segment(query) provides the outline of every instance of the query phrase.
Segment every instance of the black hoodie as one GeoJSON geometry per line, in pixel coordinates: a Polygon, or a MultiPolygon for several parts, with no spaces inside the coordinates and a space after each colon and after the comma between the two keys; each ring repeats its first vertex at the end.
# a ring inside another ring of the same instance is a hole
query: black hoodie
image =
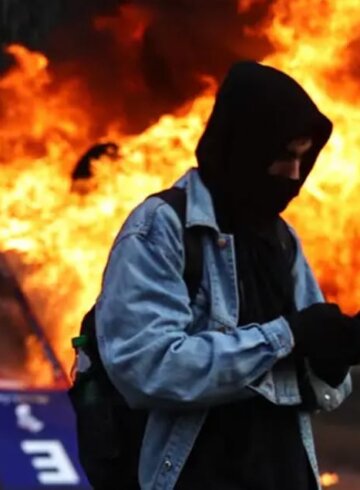
{"type": "Polygon", "coordinates": [[[310,137],[314,144],[305,156],[301,169],[301,179],[297,184],[299,190],[312,168],[320,151],[329,139],[332,129],[332,124],[318,109],[308,95],[297,82],[287,75],[273,68],[253,62],[239,62],[232,67],[219,90],[214,107],[206,128],[199,142],[196,152],[200,175],[210,190],[217,205],[228,214],[230,228],[241,220],[246,220],[251,222],[266,221],[275,216],[284,209],[277,209],[271,198],[279,197],[272,194],[273,179],[267,173],[269,166],[280,156],[290,141],[302,137],[310,137]]]}
{"type": "MultiPolygon", "coordinates": [[[[234,235],[240,303],[239,328],[252,322],[264,323],[292,311],[294,307],[291,268],[295,253],[291,236],[279,214],[299,191],[331,133],[332,124],[317,108],[305,91],[291,78],[278,70],[252,62],[240,62],[233,66],[219,90],[213,111],[196,150],[200,176],[211,193],[217,221],[221,231],[234,235]],[[304,137],[312,138],[313,144],[302,160],[300,181],[268,176],[268,168],[281,154],[291,140],[304,137]]],[[[302,444],[298,422],[297,407],[280,407],[270,404],[260,396],[244,403],[234,403],[211,409],[176,488],[180,490],[199,488],[210,490],[311,490],[317,488],[302,444]]]]}

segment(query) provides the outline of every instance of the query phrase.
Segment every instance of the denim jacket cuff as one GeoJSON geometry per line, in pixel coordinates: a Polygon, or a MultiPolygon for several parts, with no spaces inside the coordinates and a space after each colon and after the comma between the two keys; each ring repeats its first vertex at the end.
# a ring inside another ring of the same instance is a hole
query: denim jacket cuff
{"type": "Polygon", "coordinates": [[[289,355],[293,349],[295,344],[294,338],[288,323],[283,317],[279,317],[263,326],[261,326],[263,333],[271,344],[273,348],[277,353],[279,359],[283,358],[289,355]]]}

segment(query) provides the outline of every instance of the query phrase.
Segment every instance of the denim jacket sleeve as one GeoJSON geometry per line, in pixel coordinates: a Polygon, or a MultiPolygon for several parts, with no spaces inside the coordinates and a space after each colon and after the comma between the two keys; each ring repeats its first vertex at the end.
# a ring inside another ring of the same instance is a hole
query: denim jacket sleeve
{"type": "Polygon", "coordinates": [[[245,387],[271,369],[278,360],[288,355],[293,346],[293,338],[287,323],[282,317],[263,325],[252,324],[248,328],[238,329],[226,334],[207,330],[189,336],[187,329],[193,319],[186,286],[182,277],[184,266],[181,225],[170,206],[151,200],[152,204],[143,205],[129,220],[115,242],[104,274],[102,290],[96,305],[96,326],[100,355],[110,378],[131,406],[150,408],[158,407],[191,408],[213,405],[241,397],[245,387]]]}
{"type": "MultiPolygon", "coordinates": [[[[295,286],[295,296],[297,300],[297,306],[299,310],[307,307],[314,303],[323,302],[324,298],[323,294],[315,277],[303,253],[300,242],[293,228],[290,225],[289,228],[293,235],[297,243],[298,252],[297,257],[298,267],[295,268],[296,273],[294,278],[295,286]]],[[[327,411],[331,411],[337,408],[350,394],[352,390],[352,385],[350,373],[348,373],[343,382],[334,388],[329,385],[315,374],[311,368],[310,363],[306,362],[308,380],[314,392],[318,408],[327,411]]]]}

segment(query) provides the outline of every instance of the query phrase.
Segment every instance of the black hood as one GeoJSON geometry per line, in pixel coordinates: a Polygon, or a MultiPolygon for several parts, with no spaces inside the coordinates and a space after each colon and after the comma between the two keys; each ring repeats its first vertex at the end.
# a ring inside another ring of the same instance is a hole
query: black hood
{"type": "Polygon", "coordinates": [[[237,212],[247,212],[247,196],[259,191],[258,183],[267,173],[267,169],[276,159],[290,141],[297,138],[310,137],[314,143],[303,159],[299,189],[311,170],[321,150],[328,140],[332,131],[332,124],[328,118],[322,114],[306,92],[294,79],[274,68],[250,61],[237,63],[231,68],[218,92],[213,110],[196,151],[200,176],[213,195],[233,208],[236,201],[237,212]],[[234,196],[243,196],[243,201],[240,200],[234,196]]]}

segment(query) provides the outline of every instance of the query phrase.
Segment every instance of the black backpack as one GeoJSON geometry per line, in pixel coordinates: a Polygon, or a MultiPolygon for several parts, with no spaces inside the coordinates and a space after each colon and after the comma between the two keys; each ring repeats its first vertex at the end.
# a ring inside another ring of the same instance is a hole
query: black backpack
{"type": "MultiPolygon", "coordinates": [[[[74,408],[76,419],[79,459],[93,488],[100,490],[110,489],[139,490],[138,477],[138,464],[141,445],[148,414],[147,410],[131,409],[122,396],[111,383],[103,366],[98,351],[95,332],[95,305],[83,318],[79,337],[72,339],[72,343],[75,349],[80,349],[91,361],[91,366],[84,372],[78,372],[69,393],[70,399],[74,408]]],[[[185,229],[186,211],[186,194],[183,189],[172,188],[153,195],[159,197],[173,207],[183,226],[184,233],[185,263],[184,279],[188,288],[190,299],[193,300],[198,290],[202,276],[203,258],[200,229],[196,227],[185,229]]]]}

